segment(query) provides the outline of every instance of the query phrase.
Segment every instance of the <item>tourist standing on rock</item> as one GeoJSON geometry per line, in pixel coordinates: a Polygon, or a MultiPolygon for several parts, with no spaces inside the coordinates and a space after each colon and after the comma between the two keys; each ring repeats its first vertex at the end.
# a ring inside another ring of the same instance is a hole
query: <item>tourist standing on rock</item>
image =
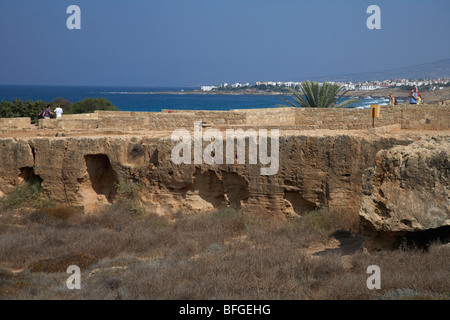
{"type": "Polygon", "coordinates": [[[389,93],[389,105],[393,106],[394,105],[398,105],[397,99],[391,94],[393,93],[389,93]]]}
{"type": "Polygon", "coordinates": [[[419,100],[418,94],[413,90],[415,89],[411,89],[410,102],[410,104],[417,104],[418,98],[419,100]]]}
{"type": "Polygon", "coordinates": [[[56,118],[59,119],[61,118],[63,113],[63,109],[59,106],[56,106],[58,107],[54,110],[56,114],[56,118]]]}
{"type": "Polygon", "coordinates": [[[56,114],[52,112],[51,109],[51,105],[49,104],[45,110],[44,115],[44,119],[50,119],[51,115],[50,117],[51,114],[55,115],[56,114]]]}
{"type": "Polygon", "coordinates": [[[421,95],[419,91],[418,92],[418,88],[417,85],[414,85],[413,89],[414,91],[417,95],[417,105],[420,105],[421,103],[421,95]]]}

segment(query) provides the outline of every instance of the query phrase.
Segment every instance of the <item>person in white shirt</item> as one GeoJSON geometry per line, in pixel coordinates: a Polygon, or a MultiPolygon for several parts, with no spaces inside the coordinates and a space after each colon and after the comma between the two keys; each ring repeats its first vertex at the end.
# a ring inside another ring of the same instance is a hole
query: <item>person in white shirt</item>
{"type": "Polygon", "coordinates": [[[56,114],[56,118],[59,119],[61,118],[63,113],[63,109],[59,106],[56,106],[58,107],[54,110],[56,114]]]}

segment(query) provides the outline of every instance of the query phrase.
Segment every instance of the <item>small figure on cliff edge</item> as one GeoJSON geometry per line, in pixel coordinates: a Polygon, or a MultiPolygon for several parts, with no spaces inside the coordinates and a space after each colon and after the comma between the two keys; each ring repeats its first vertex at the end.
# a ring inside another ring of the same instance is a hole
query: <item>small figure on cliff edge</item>
{"type": "Polygon", "coordinates": [[[389,93],[389,104],[390,106],[397,105],[398,105],[398,101],[397,100],[392,94],[393,93],[389,93]]]}
{"type": "Polygon", "coordinates": [[[61,119],[63,113],[63,109],[58,105],[56,109],[54,110],[56,114],[56,118],[59,119],[61,119]]]}
{"type": "Polygon", "coordinates": [[[417,104],[418,98],[419,100],[418,94],[413,90],[415,89],[411,89],[410,102],[410,104],[417,104]]]}
{"type": "Polygon", "coordinates": [[[417,105],[420,105],[421,103],[421,95],[419,91],[418,92],[418,88],[417,85],[414,85],[413,88],[414,92],[416,93],[418,98],[417,101],[417,105]]]}

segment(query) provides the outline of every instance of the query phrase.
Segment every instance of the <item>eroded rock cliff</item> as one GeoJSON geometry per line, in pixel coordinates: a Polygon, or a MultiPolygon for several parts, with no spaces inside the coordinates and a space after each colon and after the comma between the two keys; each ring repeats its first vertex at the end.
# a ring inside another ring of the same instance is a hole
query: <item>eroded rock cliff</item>
{"type": "Polygon", "coordinates": [[[392,246],[396,239],[411,232],[423,232],[450,226],[450,140],[448,136],[423,139],[407,146],[397,146],[387,150],[382,150],[377,154],[375,166],[366,170],[363,176],[363,184],[360,213],[363,230],[368,237],[366,244],[369,247],[379,248],[392,246]]]}
{"type": "Polygon", "coordinates": [[[376,152],[398,145],[409,145],[413,140],[403,137],[360,134],[338,134],[331,131],[320,135],[312,133],[282,134],[279,140],[279,171],[274,175],[260,175],[261,164],[198,164],[173,164],[170,153],[175,145],[166,135],[116,135],[60,137],[8,138],[0,139],[0,191],[7,192],[9,188],[25,180],[40,178],[44,192],[57,202],[82,207],[88,212],[102,205],[114,202],[117,198],[117,184],[125,182],[139,183],[142,187],[142,203],[152,211],[162,214],[180,210],[193,211],[214,209],[229,206],[254,212],[287,215],[298,214],[320,207],[329,207],[334,209],[345,210],[357,215],[359,211],[364,169],[375,166],[376,152]]]}

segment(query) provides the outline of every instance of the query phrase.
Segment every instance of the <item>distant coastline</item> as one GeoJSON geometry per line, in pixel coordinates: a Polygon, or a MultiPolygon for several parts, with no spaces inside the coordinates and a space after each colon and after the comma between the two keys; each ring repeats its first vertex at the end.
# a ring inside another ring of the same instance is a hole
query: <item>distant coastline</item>
{"type": "MultiPolygon", "coordinates": [[[[368,97],[383,98],[387,98],[391,93],[398,97],[407,97],[411,88],[416,86],[424,91],[430,91],[450,86],[450,78],[409,80],[403,79],[354,83],[352,82],[338,83],[344,89],[348,91],[342,96],[347,97],[357,97],[364,98],[368,97]]],[[[236,83],[229,85],[227,82],[219,85],[206,85],[190,90],[166,90],[154,93],[158,94],[181,95],[191,94],[194,95],[228,95],[241,96],[248,95],[271,96],[289,96],[293,94],[290,89],[301,90],[302,82],[276,82],[271,81],[267,82],[255,82],[255,84],[243,83],[236,83]]]]}
{"type": "Polygon", "coordinates": [[[174,91],[168,91],[148,92],[148,94],[186,94],[209,95],[288,95],[291,93],[287,92],[275,91],[271,91],[251,89],[233,90],[234,91],[228,90],[218,90],[204,91],[197,89],[192,90],[174,91]]]}
{"type": "MultiPolygon", "coordinates": [[[[208,95],[212,96],[216,95],[229,96],[288,96],[291,94],[286,92],[252,89],[245,88],[247,89],[227,90],[218,90],[204,91],[197,89],[193,90],[177,91],[151,92],[153,94],[184,95],[208,95]]],[[[384,88],[367,91],[352,90],[347,92],[343,97],[348,98],[377,99],[389,99],[389,92],[401,102],[405,101],[410,95],[409,87],[401,88],[384,88]]],[[[434,103],[450,99],[450,89],[447,87],[440,90],[429,91],[429,90],[422,91],[422,98],[428,103],[434,103]]]]}
{"type": "MultiPolygon", "coordinates": [[[[143,92],[139,94],[159,94],[182,95],[235,95],[233,96],[242,95],[257,95],[278,96],[282,96],[291,95],[291,92],[286,92],[271,90],[246,89],[228,90],[218,90],[204,91],[197,89],[192,90],[174,91],[143,92]]],[[[370,91],[361,91],[355,90],[347,92],[344,96],[347,97],[366,97],[370,96],[379,98],[388,97],[389,93],[391,92],[401,96],[407,97],[409,93],[397,88],[390,88],[388,89],[378,89],[370,91]]]]}

